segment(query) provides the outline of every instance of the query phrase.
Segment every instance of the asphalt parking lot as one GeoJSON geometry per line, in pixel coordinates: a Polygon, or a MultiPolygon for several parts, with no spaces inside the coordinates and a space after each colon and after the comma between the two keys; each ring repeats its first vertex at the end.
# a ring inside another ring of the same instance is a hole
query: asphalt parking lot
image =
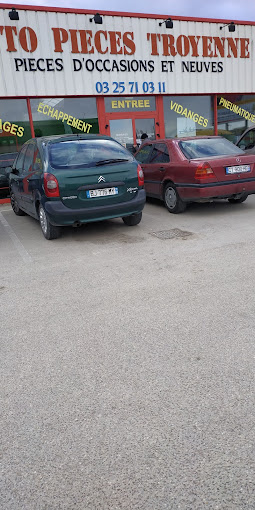
{"type": "Polygon", "coordinates": [[[254,340],[255,236],[255,195],[241,205],[231,205],[227,202],[191,205],[184,214],[172,215],[157,201],[147,202],[141,225],[127,228],[120,219],[85,226],[79,229],[66,228],[61,239],[45,241],[37,221],[29,217],[16,217],[7,203],[0,206],[0,244],[1,274],[0,282],[1,324],[1,390],[2,482],[0,496],[1,507],[5,510],[164,510],[217,510],[255,510],[254,376],[255,354],[254,340]]]}

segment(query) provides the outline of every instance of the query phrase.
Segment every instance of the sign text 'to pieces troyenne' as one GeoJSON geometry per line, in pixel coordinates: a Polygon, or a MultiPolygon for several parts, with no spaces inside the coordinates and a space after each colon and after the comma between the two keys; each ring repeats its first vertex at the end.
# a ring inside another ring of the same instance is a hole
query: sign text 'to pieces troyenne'
{"type": "Polygon", "coordinates": [[[255,36],[255,26],[238,23],[234,36],[226,32],[220,32],[220,23],[200,20],[189,22],[175,19],[173,29],[170,33],[163,24],[159,28],[159,20],[151,17],[141,18],[103,14],[103,25],[99,27],[89,23],[90,17],[88,13],[57,13],[45,10],[20,10],[20,18],[18,23],[8,22],[8,10],[2,9],[4,21],[0,27],[0,65],[4,71],[0,77],[0,93],[2,97],[46,96],[50,97],[110,95],[114,96],[168,94],[194,94],[252,93],[251,84],[255,84],[255,67],[251,65],[253,57],[253,48],[252,41],[255,36]],[[238,76],[238,80],[233,80],[233,76],[238,76]]]}
{"type": "MultiPolygon", "coordinates": [[[[182,34],[176,37],[171,34],[149,33],[148,31],[146,38],[149,50],[151,56],[162,56],[166,57],[170,56],[174,57],[178,55],[182,57],[201,57],[214,58],[218,57],[237,58],[250,58],[249,43],[249,38],[243,37],[222,37],[186,35],[182,34]]],[[[97,53],[103,55],[107,54],[112,55],[134,55],[136,51],[136,45],[134,36],[134,32],[126,32],[101,30],[97,31],[93,34],[91,30],[84,30],[57,28],[51,28],[54,45],[54,53],[62,53],[67,48],[73,54],[91,54],[97,53]]],[[[5,40],[5,47],[7,52],[17,52],[19,46],[26,52],[31,53],[35,52],[38,46],[38,38],[35,30],[30,27],[23,27],[18,31],[17,26],[0,26],[0,34],[5,40]]],[[[1,42],[1,47],[3,50],[3,42],[1,42]]]]}

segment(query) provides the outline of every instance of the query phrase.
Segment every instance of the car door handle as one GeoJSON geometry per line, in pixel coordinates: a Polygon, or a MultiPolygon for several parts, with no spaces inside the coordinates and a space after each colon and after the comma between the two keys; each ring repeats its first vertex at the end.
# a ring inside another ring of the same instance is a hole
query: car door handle
{"type": "Polygon", "coordinates": [[[166,168],[164,167],[159,167],[160,172],[161,171],[165,171],[166,168]]]}

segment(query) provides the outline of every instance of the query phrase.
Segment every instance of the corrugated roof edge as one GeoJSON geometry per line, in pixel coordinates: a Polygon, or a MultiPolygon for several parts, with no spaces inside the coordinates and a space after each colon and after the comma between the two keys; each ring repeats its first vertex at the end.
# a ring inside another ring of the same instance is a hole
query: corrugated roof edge
{"type": "Polygon", "coordinates": [[[245,21],[232,19],[222,19],[206,18],[192,17],[176,16],[172,16],[168,14],[152,14],[111,11],[94,10],[65,8],[58,7],[42,6],[22,5],[11,3],[0,3],[0,9],[12,9],[13,7],[17,10],[45,11],[48,12],[72,13],[81,14],[90,14],[94,15],[99,11],[102,16],[111,16],[128,17],[141,18],[164,19],[171,17],[172,20],[200,22],[219,23],[228,23],[231,21],[236,24],[249,25],[255,25],[255,21],[245,21]]]}

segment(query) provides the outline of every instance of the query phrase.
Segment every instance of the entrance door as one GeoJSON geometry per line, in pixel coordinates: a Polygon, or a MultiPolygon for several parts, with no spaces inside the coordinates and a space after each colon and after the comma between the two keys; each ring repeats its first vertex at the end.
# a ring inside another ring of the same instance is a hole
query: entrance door
{"type": "Polygon", "coordinates": [[[100,133],[109,135],[116,139],[122,144],[126,146],[131,152],[136,152],[141,143],[141,135],[144,133],[148,135],[149,140],[157,140],[165,137],[163,107],[162,98],[158,96],[147,96],[143,96],[99,97],[97,102],[98,106],[100,133]]]}
{"type": "Polygon", "coordinates": [[[147,134],[149,139],[153,140],[156,138],[155,127],[155,118],[138,118],[134,119],[135,124],[135,128],[136,144],[139,145],[141,144],[141,138],[142,134],[146,133],[147,134]]]}
{"type": "Polygon", "coordinates": [[[133,150],[134,145],[133,132],[132,120],[127,118],[124,118],[120,119],[110,119],[109,123],[110,127],[110,136],[115,139],[132,152],[133,150]]]}
{"type": "Polygon", "coordinates": [[[109,121],[110,131],[110,135],[118,141],[127,148],[131,152],[135,152],[141,143],[141,137],[143,133],[147,134],[149,139],[155,139],[156,135],[155,130],[155,117],[137,118],[136,117],[130,118],[119,118],[119,115],[118,118],[110,118],[109,121]]]}

